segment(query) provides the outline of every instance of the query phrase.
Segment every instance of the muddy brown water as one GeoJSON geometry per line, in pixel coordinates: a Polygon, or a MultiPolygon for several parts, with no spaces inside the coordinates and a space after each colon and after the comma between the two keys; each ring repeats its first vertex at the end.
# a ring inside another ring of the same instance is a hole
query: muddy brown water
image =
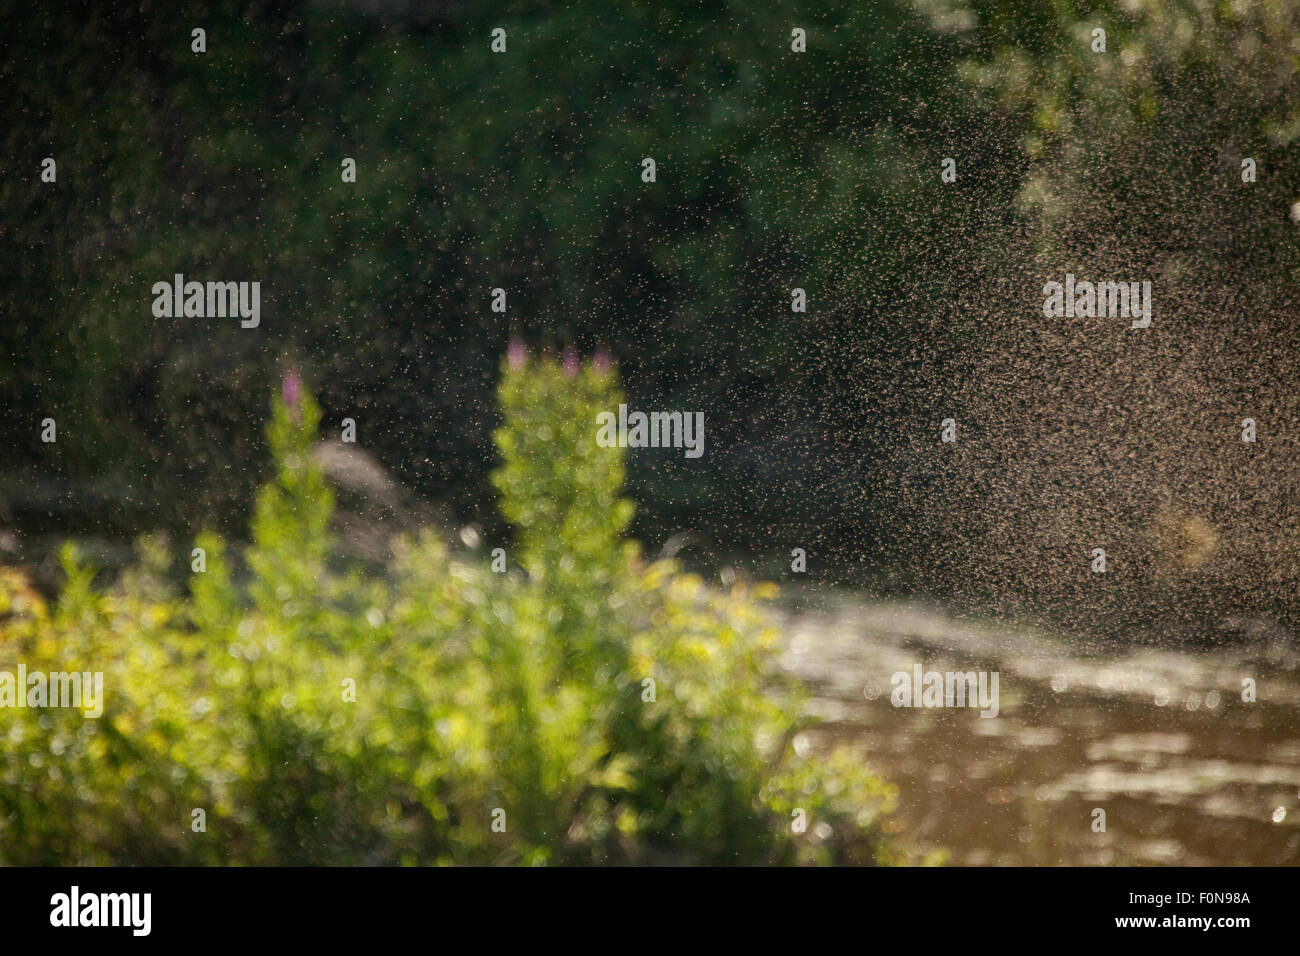
{"type": "Polygon", "coordinates": [[[1066,642],[1031,630],[959,621],[939,611],[905,603],[872,603],[837,594],[780,611],[784,640],[783,667],[806,682],[814,694],[809,706],[824,722],[807,739],[811,747],[849,746],[900,788],[897,830],[921,846],[947,848],[950,863],[962,865],[1300,865],[1300,646],[1274,638],[1214,649],[1129,649],[1094,658],[1073,652],[1066,642]],[[891,704],[892,674],[925,671],[998,671],[999,713],[988,719],[972,708],[902,708],[891,704]],[[1255,681],[1256,701],[1243,701],[1243,679],[1255,681]],[[1105,831],[1094,828],[1097,809],[1105,811],[1105,831]]]}

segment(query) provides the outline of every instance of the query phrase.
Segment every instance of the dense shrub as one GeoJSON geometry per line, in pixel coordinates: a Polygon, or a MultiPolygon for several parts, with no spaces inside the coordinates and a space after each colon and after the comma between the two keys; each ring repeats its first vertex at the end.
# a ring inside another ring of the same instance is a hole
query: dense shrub
{"type": "Polygon", "coordinates": [[[50,607],[12,571],[0,575],[0,669],[104,672],[106,707],[98,720],[73,709],[3,709],[5,760],[0,766],[0,863],[243,864],[896,861],[876,825],[895,799],[893,790],[851,756],[806,757],[797,745],[800,694],[770,667],[775,634],[763,618],[763,586],[716,591],[667,562],[646,562],[623,536],[632,508],[620,495],[624,453],[594,444],[595,413],[620,401],[609,366],[522,360],[516,353],[498,389],[505,422],[496,435],[502,462],[494,477],[504,515],[518,531],[501,574],[480,550],[454,552],[442,536],[426,531],[398,542],[387,574],[368,573],[343,563],[331,535],[332,495],[311,453],[321,412],[310,394],[293,385],[276,401],[268,431],[278,471],[257,500],[249,544],[240,559],[214,534],[199,537],[206,565],[183,597],[171,592],[166,549],[144,540],[138,566],[107,591],[67,548],[65,589],[50,607]],[[807,813],[806,833],[792,826],[797,808],[807,813]],[[206,813],[206,831],[193,830],[196,808],[206,813]],[[497,809],[504,811],[504,833],[492,828],[497,809]]]}

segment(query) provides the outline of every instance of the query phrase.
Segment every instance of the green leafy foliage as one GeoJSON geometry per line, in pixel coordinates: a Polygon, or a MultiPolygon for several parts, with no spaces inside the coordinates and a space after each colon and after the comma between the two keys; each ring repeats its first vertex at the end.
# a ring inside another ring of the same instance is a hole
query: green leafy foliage
{"type": "Polygon", "coordinates": [[[737,585],[722,593],[665,562],[646,562],[623,536],[633,510],[621,496],[623,451],[595,445],[595,415],[621,400],[612,369],[543,360],[503,366],[497,485],[503,513],[516,530],[506,573],[495,573],[481,552],[453,553],[443,538],[427,530],[399,541],[386,574],[346,568],[330,540],[332,495],[311,455],[320,409],[304,388],[276,401],[268,432],[278,471],[257,497],[250,545],[239,562],[212,533],[198,537],[205,564],[183,596],[167,584],[168,555],[157,542],[144,541],[138,566],[105,591],[70,547],[64,554],[67,585],[52,609],[13,571],[0,576],[0,669],[104,672],[105,707],[97,720],[73,708],[0,710],[7,760],[0,764],[0,862],[8,864],[457,864],[890,862],[904,858],[881,834],[895,791],[850,755],[810,756],[801,744],[801,694],[771,666],[776,636],[760,608],[768,588],[737,585]],[[206,830],[193,829],[196,808],[206,814],[206,830]]]}

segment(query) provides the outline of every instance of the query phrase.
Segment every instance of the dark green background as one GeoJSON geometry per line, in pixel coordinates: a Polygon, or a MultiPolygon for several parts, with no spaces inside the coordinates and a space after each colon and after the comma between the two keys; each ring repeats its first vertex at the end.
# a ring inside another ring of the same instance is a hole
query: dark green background
{"type": "Polygon", "coordinates": [[[688,528],[711,558],[748,552],[763,572],[784,571],[790,547],[806,547],[816,578],[954,596],[963,589],[1005,607],[1036,595],[1051,603],[1093,606],[1076,574],[1095,538],[1122,543],[1110,601],[1293,612],[1293,530],[1296,228],[1286,216],[1297,195],[1296,4],[858,3],[223,3],[186,8],[145,0],[62,9],[11,4],[0,40],[0,312],[0,389],[7,431],[0,497],[15,528],[120,534],[164,526],[185,535],[205,523],[238,530],[265,470],[264,420],[284,368],[300,367],[332,425],[354,416],[361,444],[415,492],[496,534],[487,486],[498,362],[512,333],[538,348],[612,351],[634,408],[705,411],[705,458],[640,453],[629,461],[640,537],[652,546],[688,528]],[[1041,283],[1065,273],[1157,281],[1157,338],[1121,340],[1122,326],[1054,329],[1041,315],[1041,283]],[[178,271],[193,279],[262,281],[262,327],[243,331],[235,320],[153,319],[150,287],[178,271]],[[1162,510],[1200,515],[1223,534],[1217,570],[1168,578],[1147,525],[1162,510]],[[1267,440],[1250,464],[1235,459],[1234,420],[1254,413],[1267,440]],[[958,418],[964,451],[940,457],[939,420],[958,418]],[[1183,372],[1210,393],[1156,397],[1183,372]],[[38,441],[43,417],[59,421],[57,447],[38,441]],[[1256,158],[1260,182],[1241,184],[1239,160],[1256,158]],[[58,159],[58,184],[38,181],[43,157],[58,159]],[[508,289],[507,315],[489,311],[491,288],[508,289]],[[940,161],[958,159],[958,183],[940,183],[940,161]],[[793,26],[808,30],[808,53],[790,52],[793,26]],[[490,30],[508,30],[507,54],[489,51],[490,30]],[[794,286],[808,290],[808,314],[790,312],[794,286]],[[1095,25],[1108,29],[1107,53],[1088,49],[1095,25]],[[342,157],[357,159],[357,183],[339,181],[342,157]],[[207,54],[190,52],[193,27],[207,30],[207,54]],[[641,182],[642,157],[656,159],[658,182],[641,182]],[[1243,503],[1242,469],[1258,477],[1243,503]]]}

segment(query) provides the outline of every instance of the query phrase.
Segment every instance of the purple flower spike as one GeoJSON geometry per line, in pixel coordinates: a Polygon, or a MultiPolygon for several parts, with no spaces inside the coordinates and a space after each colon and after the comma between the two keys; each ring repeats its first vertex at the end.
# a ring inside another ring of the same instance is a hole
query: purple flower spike
{"type": "Polygon", "coordinates": [[[513,370],[521,369],[525,365],[526,359],[526,349],[523,340],[517,337],[512,337],[508,342],[507,356],[509,367],[513,370]]]}
{"type": "Polygon", "coordinates": [[[580,363],[576,350],[571,346],[564,349],[562,361],[562,367],[564,375],[568,378],[572,379],[578,374],[580,367],[580,363]]]}
{"type": "Polygon", "coordinates": [[[282,381],[282,397],[285,405],[292,415],[296,418],[299,412],[299,407],[302,385],[301,378],[296,370],[290,369],[283,374],[282,381]]]}
{"type": "Polygon", "coordinates": [[[606,350],[602,348],[598,348],[594,353],[592,363],[594,368],[599,374],[604,375],[608,374],[612,367],[612,359],[610,353],[606,350]]]}

